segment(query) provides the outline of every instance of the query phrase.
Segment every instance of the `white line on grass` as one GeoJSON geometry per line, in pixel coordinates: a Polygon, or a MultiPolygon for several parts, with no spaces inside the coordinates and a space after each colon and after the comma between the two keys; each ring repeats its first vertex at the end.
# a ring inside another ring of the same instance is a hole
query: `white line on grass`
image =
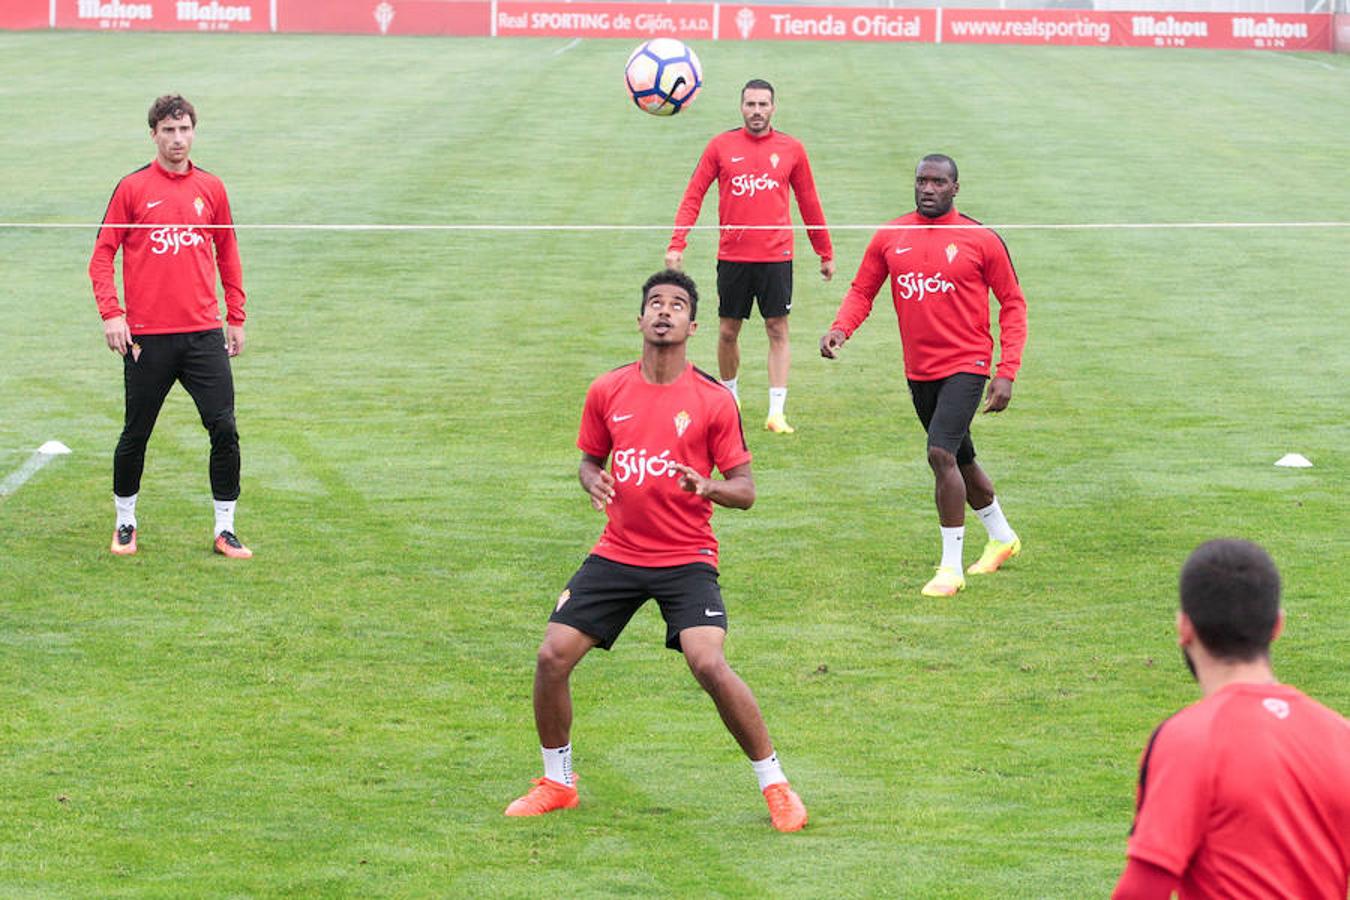
{"type": "Polygon", "coordinates": [[[65,445],[59,441],[52,440],[45,443],[34,452],[27,461],[0,483],[0,497],[4,497],[14,493],[21,487],[38,471],[53,459],[58,456],[69,454],[71,450],[65,445]]]}
{"type": "Polygon", "coordinates": [[[581,38],[574,38],[572,41],[560,48],[554,51],[553,55],[560,55],[572,49],[581,43],[581,38]]]}
{"type": "MultiPolygon", "coordinates": [[[[103,227],[127,229],[188,228],[202,230],[225,229],[261,231],[274,230],[373,232],[457,231],[462,232],[583,232],[672,230],[673,224],[498,224],[447,223],[443,224],[307,223],[208,225],[193,223],[168,224],[102,223],[44,223],[0,222],[0,229],[96,229],[103,227]]],[[[818,226],[794,225],[797,230],[905,230],[928,229],[958,230],[969,229],[1020,230],[1194,230],[1217,229],[1329,229],[1350,228],[1350,221],[1308,221],[1304,222],[1236,222],[1028,223],[935,225],[920,224],[898,225],[868,223],[818,226]]],[[[688,230],[781,230],[782,226],[772,225],[708,224],[690,226],[688,230]]]]}

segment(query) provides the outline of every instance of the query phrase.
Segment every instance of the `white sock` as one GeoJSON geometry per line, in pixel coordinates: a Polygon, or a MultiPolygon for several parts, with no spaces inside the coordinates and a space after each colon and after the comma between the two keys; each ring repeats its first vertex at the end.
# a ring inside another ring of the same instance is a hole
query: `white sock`
{"type": "Polygon", "coordinates": [[[225,531],[234,532],[234,514],[237,501],[230,501],[214,500],[215,520],[215,536],[225,531]]]}
{"type": "Polygon", "coordinates": [[[962,555],[963,547],[964,525],[953,527],[940,527],[943,549],[941,566],[959,572],[963,571],[962,555]]]}
{"type": "Polygon", "coordinates": [[[771,387],[769,390],[769,408],[768,413],[769,417],[783,414],[788,390],[786,387],[777,388],[771,387]]]}
{"type": "Polygon", "coordinates": [[[756,761],[752,760],[751,765],[758,779],[761,792],[769,785],[777,783],[787,783],[787,779],[774,752],[768,758],[756,761]]]}
{"type": "Polygon", "coordinates": [[[116,512],[116,522],[115,527],[119,528],[126,525],[136,528],[137,524],[135,510],[138,494],[134,494],[129,497],[121,497],[114,494],[114,500],[116,512]]]}
{"type": "Polygon", "coordinates": [[[738,378],[734,377],[730,379],[725,379],[721,382],[733,395],[739,402],[738,387],[738,378]]]}
{"type": "Polygon", "coordinates": [[[990,538],[999,542],[1008,543],[1016,540],[1016,534],[1011,528],[1004,515],[996,497],[989,506],[974,511],[985,527],[990,538]]]}
{"type": "Polygon", "coordinates": [[[572,770],[572,746],[570,742],[561,748],[541,748],[544,763],[545,777],[555,782],[571,786],[574,782],[572,770]]]}

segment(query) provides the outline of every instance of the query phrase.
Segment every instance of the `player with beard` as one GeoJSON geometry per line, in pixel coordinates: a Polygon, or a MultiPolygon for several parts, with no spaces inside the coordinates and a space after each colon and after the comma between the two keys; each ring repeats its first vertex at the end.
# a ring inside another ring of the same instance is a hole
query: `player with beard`
{"type": "Polygon", "coordinates": [[[230,359],[244,350],[245,295],[235,233],[226,191],[220,179],[191,163],[189,156],[195,136],[196,110],[182,96],[168,95],[155,99],[147,118],[157,151],[154,161],[120,180],[107,207],[88,268],[108,347],[122,357],[125,400],[124,426],[114,454],[113,481],[116,518],[111,553],[131,555],[138,550],[136,509],[147,444],[166,395],[176,381],[191,395],[210,438],[209,476],[215,509],[214,552],[242,560],[253,555],[234,535],[235,508],[240,492],[240,456],[230,359]],[[120,307],[114,275],[114,259],[121,248],[125,310],[120,307]],[[216,286],[217,268],[224,291],[226,323],[222,333],[216,286]]]}
{"type": "Polygon", "coordinates": [[[1005,244],[996,233],[957,211],[953,202],[959,189],[957,164],[948,156],[935,153],[922,158],[915,172],[915,211],[891,221],[873,236],[829,331],[820,340],[821,355],[832,360],[870,313],[879,288],[889,280],[902,342],[904,368],[916,412],[927,433],[927,457],[935,478],[935,496],[942,542],[942,558],[935,575],[920,591],[926,596],[951,596],[964,588],[963,561],[965,506],[969,504],[985,527],[989,537],[980,558],[964,571],[968,574],[992,574],[1021,551],[1021,542],[1003,513],[990,478],[977,463],[969,429],[988,381],[984,413],[996,413],[1008,408],[1027,333],[1026,303],[1005,244]],[[1000,358],[995,369],[988,299],[991,289],[999,303],[1000,358]]]}
{"type": "Polygon", "coordinates": [[[1165,900],[1177,892],[1183,900],[1233,897],[1314,900],[1345,900],[1350,882],[1350,721],[1275,678],[1269,648],[1284,626],[1279,573],[1271,557],[1258,545],[1239,540],[1214,540],[1198,546],[1181,569],[1176,629],[1183,656],[1204,698],[1170,717],[1154,731],[1140,763],[1135,821],[1128,844],[1128,861],[1112,900],[1165,900]]]}
{"type": "Polygon", "coordinates": [[[757,299],[768,339],[769,407],[764,429],[777,433],[793,433],[785,415],[790,356],[788,317],[792,305],[793,235],[788,192],[794,194],[812,246],[820,258],[820,274],[828,282],[835,271],[832,246],[805,149],[800,141],[771,127],[776,92],[768,81],[753,78],[741,90],[741,110],[744,126],[717,135],[709,142],[692,175],[677,210],[674,229],[665,258],[668,268],[681,269],[689,230],[697,220],[705,194],[714,180],[719,184],[718,215],[721,228],[717,258],[719,305],[718,365],[722,381],[738,398],[739,334],[757,299]]]}
{"type": "Polygon", "coordinates": [[[750,459],[733,397],[721,384],[686,360],[686,343],[696,330],[697,288],[682,272],[670,270],[654,274],[643,286],[638,327],[644,339],[641,359],[597,378],[587,391],[578,440],[581,457],[578,477],[594,508],[608,515],[601,537],[557,601],[537,656],[533,694],[535,718],[544,764],[544,776],[534,780],[534,788],[506,808],[507,816],[534,816],[579,805],[572,764],[570,672],[594,646],[609,650],[634,614],[649,599],[655,599],[666,623],[666,646],[682,653],[694,677],[712,698],[725,725],[748,756],[768,806],[774,829],[796,832],[807,823],[807,811],[785,778],[754,696],[725,660],[726,612],[718,582],[717,542],[710,526],[713,504],[747,510],[756,499],[750,459]]]}

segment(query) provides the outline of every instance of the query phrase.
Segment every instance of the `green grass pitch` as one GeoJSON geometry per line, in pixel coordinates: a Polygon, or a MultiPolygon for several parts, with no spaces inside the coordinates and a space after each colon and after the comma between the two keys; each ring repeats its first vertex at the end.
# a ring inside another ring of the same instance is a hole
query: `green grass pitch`
{"type": "MultiPolygon", "coordinates": [[[[1172,638],[1175,571],[1196,542],[1223,534],[1263,540],[1284,570],[1289,624],[1274,656],[1279,676],[1347,712],[1346,611],[1350,229],[1005,231],[1030,304],[1031,337],[1010,412],[976,422],[975,437],[1026,552],[1004,572],[940,603],[916,596],[938,553],[930,478],[898,369],[899,341],[886,297],[836,364],[814,353],[871,232],[837,231],[839,279],[823,286],[800,236],[789,438],[763,434],[765,340],[757,318],[745,329],[742,385],[760,499],[750,512],[719,511],[732,663],[756,691],[786,768],[813,814],[801,835],[773,833],[749,768],[646,608],[610,655],[593,654],[574,677],[582,808],[540,821],[501,817],[540,766],[529,701],[533,655],[552,603],[601,527],[575,482],[577,418],[588,379],[637,356],[637,287],[661,262],[667,232],[240,232],[250,314],[248,348],[235,367],[245,469],[238,530],[258,555],[243,566],[211,556],[205,436],[184,393],[172,393],[149,449],[137,558],[111,558],[110,457],[121,419],[120,369],[104,345],[86,274],[95,229],[0,229],[0,478],[49,438],[73,448],[0,503],[0,894],[9,897],[352,896],[1086,897],[1106,895],[1122,865],[1138,755],[1155,723],[1195,697],[1172,638]],[[1289,450],[1314,460],[1308,471],[1272,467],[1289,450]]],[[[0,33],[0,221],[96,223],[117,178],[151,158],[143,112],[157,93],[181,90],[201,112],[194,160],[225,179],[238,223],[666,224],[705,140],[735,124],[738,85],[760,75],[779,87],[778,125],[806,142],[830,222],[874,225],[911,208],[911,167],[923,152],[950,152],[962,166],[961,209],[988,223],[1350,221],[1350,150],[1343,127],[1350,57],[1179,51],[807,44],[702,44],[706,93],[676,120],[650,119],[626,103],[620,77],[630,42],[474,40],[0,33]]],[[[685,260],[711,303],[714,235],[698,231],[685,260]]],[[[690,346],[696,363],[715,367],[712,324],[690,346]]]]}

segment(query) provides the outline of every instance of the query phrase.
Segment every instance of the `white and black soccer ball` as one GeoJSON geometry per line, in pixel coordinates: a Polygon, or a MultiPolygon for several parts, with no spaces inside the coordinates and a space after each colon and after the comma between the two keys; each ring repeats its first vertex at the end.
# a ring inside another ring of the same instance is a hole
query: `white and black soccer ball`
{"type": "Polygon", "coordinates": [[[643,43],[629,56],[625,69],[626,87],[634,103],[645,112],[659,116],[675,115],[692,103],[702,86],[702,70],[697,55],[683,42],[673,38],[656,38],[643,43]]]}

